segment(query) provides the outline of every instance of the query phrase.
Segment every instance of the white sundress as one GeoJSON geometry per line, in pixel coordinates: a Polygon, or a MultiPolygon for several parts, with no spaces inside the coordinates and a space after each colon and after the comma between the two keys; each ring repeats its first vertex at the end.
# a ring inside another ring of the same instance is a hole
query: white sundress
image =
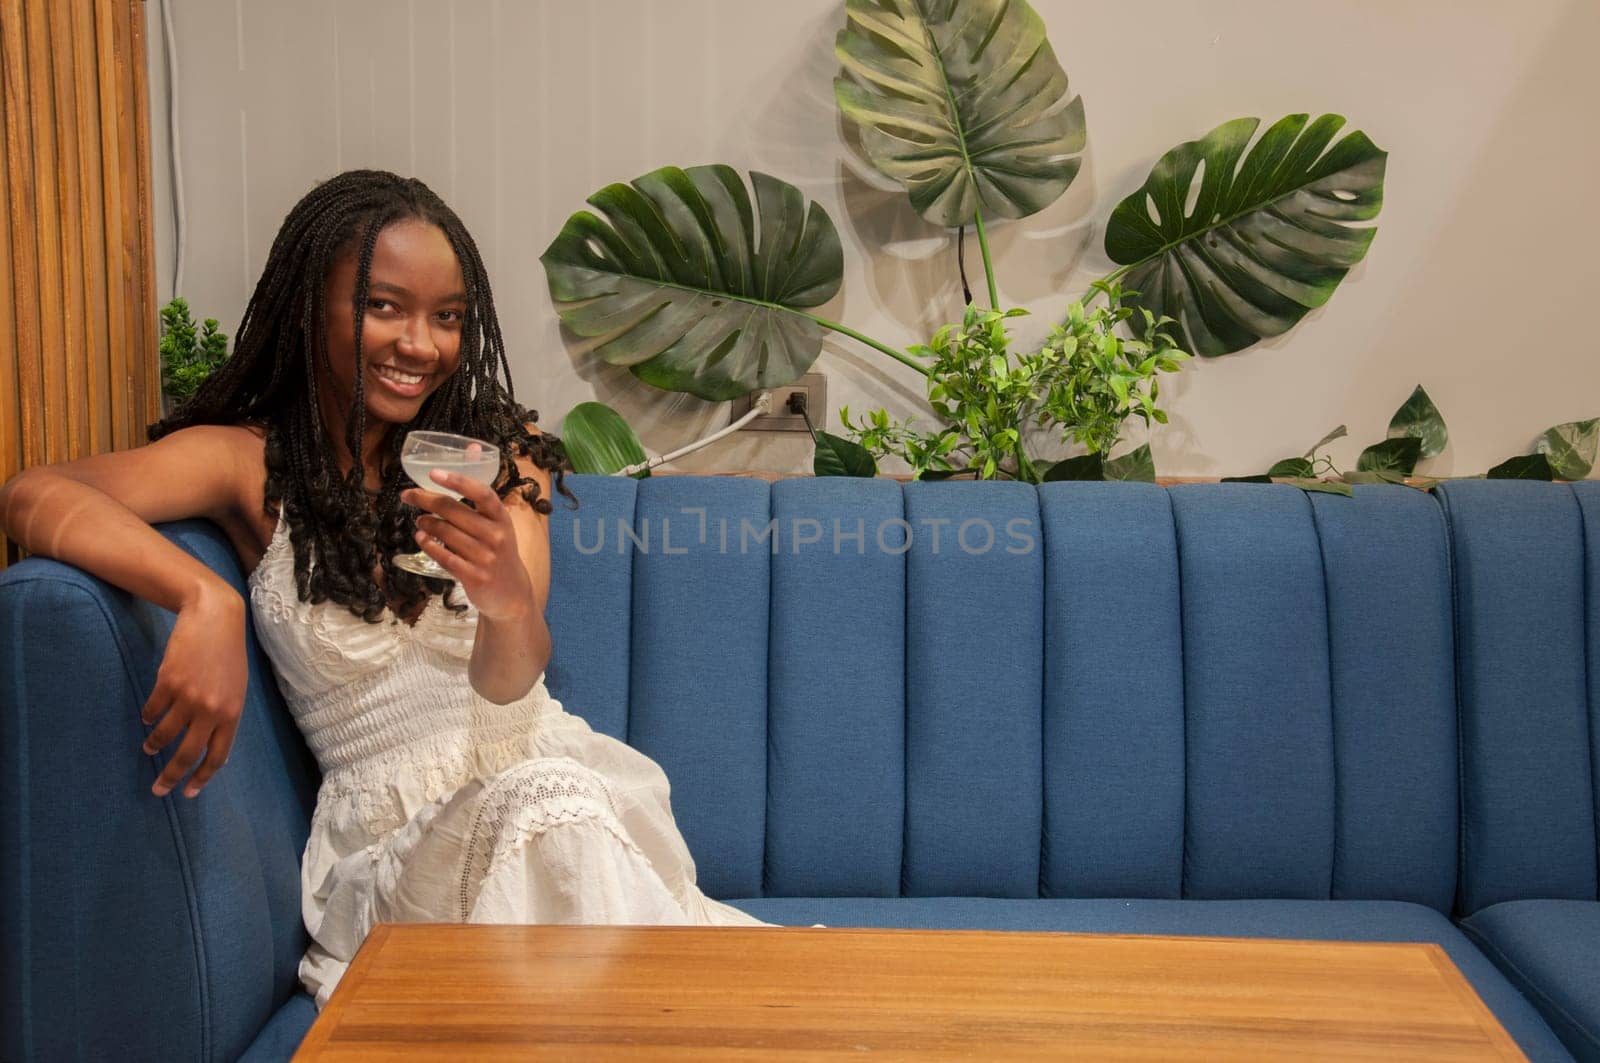
{"type": "Polygon", "coordinates": [[[304,604],[295,591],[289,528],[281,514],[272,542],[248,583],[257,636],[274,665],[281,691],[323,774],[302,864],[302,912],[312,942],[299,967],[300,979],[322,1009],[365,936],[377,922],[567,923],[773,926],[701,893],[693,860],[670,811],[668,778],[657,763],[625,743],[595,731],[550,696],[542,675],[522,700],[497,706],[472,690],[467,674],[478,615],[474,606],[458,616],[434,597],[412,627],[388,612],[384,621],[369,625],[337,603],[304,604]]]}

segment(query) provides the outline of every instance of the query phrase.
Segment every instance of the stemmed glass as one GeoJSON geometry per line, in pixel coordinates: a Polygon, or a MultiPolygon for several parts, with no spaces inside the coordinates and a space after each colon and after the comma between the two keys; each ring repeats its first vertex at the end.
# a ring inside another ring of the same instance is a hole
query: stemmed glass
{"type": "MultiPolygon", "coordinates": [[[[460,493],[432,480],[429,474],[436,468],[462,474],[476,481],[492,485],[500,470],[499,450],[494,445],[469,437],[449,433],[419,430],[407,433],[401,455],[402,466],[413,482],[424,489],[441,493],[458,500],[463,497],[460,493]]],[[[456,578],[424,552],[394,555],[393,560],[396,566],[421,576],[452,581],[456,578]]]]}

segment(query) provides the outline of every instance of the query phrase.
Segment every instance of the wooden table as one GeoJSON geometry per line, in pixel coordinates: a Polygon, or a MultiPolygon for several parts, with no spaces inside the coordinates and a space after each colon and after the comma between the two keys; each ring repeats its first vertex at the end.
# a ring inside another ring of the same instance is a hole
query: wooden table
{"type": "Polygon", "coordinates": [[[1244,1058],[1404,1060],[1525,1058],[1438,945],[1354,943],[1019,932],[781,927],[384,925],[375,928],[301,1047],[297,1060],[476,1059],[682,1060],[785,1059],[1239,1059],[1244,1058]]]}

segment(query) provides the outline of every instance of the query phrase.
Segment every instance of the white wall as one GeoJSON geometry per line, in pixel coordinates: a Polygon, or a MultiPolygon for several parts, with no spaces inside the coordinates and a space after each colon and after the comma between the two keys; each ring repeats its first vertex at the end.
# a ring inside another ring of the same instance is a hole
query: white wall
{"type": "MultiPolygon", "coordinates": [[[[1469,474],[1523,451],[1551,424],[1600,415],[1600,343],[1588,312],[1600,291],[1600,202],[1593,106],[1600,97],[1600,2],[1585,0],[1355,0],[1155,0],[1136,6],[1033,0],[1087,114],[1090,150],[1073,189],[1049,210],[990,234],[1004,301],[1031,309],[1022,338],[1040,337],[1066,301],[1112,267],[1100,248],[1105,218],[1167,149],[1235,116],[1341,112],[1390,154],[1380,235],[1331,301],[1284,337],[1187,369],[1166,392],[1173,421],[1151,440],[1162,475],[1243,475],[1304,449],[1339,422],[1352,431],[1331,453],[1346,468],[1420,381],[1451,426],[1451,446],[1423,472],[1469,474]]],[[[188,235],[185,294],[200,312],[236,325],[281,217],[315,180],[358,165],[419,175],[458,210],[485,250],[520,397],[553,429],[573,405],[595,397],[620,409],[656,454],[723,427],[730,406],[652,390],[563,339],[538,259],[566,217],[599,187],[664,166],[720,162],[789,179],[832,214],[845,243],[846,285],[822,314],[895,345],[911,345],[960,312],[952,236],[920,221],[898,191],[850,153],[832,97],[832,43],[844,5],[832,0],[150,0],[154,134],[161,154],[165,106],[159,4],[170,3],[176,32],[188,235]]],[[[842,337],[830,341],[815,367],[829,376],[829,427],[840,405],[927,417],[920,376],[842,337]]],[[[676,469],[807,471],[811,450],[804,434],[747,433],[678,462],[676,469]]],[[[158,174],[163,300],[172,283],[170,183],[158,174]]],[[[969,238],[969,274],[981,293],[981,262],[969,238]]]]}

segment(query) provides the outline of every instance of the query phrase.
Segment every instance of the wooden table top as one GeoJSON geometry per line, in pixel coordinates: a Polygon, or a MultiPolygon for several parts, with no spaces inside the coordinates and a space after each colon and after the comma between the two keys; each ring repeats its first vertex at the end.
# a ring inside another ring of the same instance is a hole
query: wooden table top
{"type": "Polygon", "coordinates": [[[1261,1058],[1394,1060],[1523,1059],[1519,1050],[1439,946],[1432,944],[1325,942],[998,931],[780,927],[381,925],[374,929],[296,1055],[296,1060],[483,1059],[684,1060],[864,1058],[907,1060],[1094,1058],[1180,1060],[1261,1058]]]}

